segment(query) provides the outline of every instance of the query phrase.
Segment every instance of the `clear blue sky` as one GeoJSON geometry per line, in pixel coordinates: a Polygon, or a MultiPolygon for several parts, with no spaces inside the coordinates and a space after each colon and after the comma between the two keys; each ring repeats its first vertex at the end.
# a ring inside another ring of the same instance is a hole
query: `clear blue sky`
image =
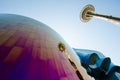
{"type": "Polygon", "coordinates": [[[94,5],[96,9],[96,12],[106,14],[113,14],[116,16],[120,17],[120,0],[0,0],[0,13],[6,13],[17,14],[27,16],[33,18],[46,24],[59,33],[66,41],[70,46],[76,48],[89,49],[96,50],[101,52],[106,56],[111,57],[112,61],[116,64],[120,65],[120,26],[115,25],[101,20],[96,19],[92,19],[90,22],[86,23],[81,22],[79,18],[80,12],[85,5],[90,4],[94,5]]]}

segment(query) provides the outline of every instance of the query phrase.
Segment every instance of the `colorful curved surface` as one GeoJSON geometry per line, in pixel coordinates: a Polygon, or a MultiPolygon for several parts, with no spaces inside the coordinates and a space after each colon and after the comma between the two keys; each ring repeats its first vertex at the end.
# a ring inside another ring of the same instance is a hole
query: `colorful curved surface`
{"type": "Polygon", "coordinates": [[[74,69],[71,65],[64,53],[59,50],[58,47],[58,45],[61,41],[66,47],[66,52],[70,52],[68,53],[73,54],[72,50],[58,34],[54,31],[48,27],[44,24],[34,20],[33,19],[21,16],[8,14],[0,14],[0,80],[79,80],[78,76],[76,74],[74,69]]]}

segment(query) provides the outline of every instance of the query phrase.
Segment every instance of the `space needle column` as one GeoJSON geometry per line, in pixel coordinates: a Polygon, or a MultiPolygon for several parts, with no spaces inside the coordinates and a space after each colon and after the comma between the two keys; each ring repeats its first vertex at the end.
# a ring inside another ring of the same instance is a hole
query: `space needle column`
{"type": "Polygon", "coordinates": [[[104,20],[110,22],[114,24],[120,25],[120,18],[114,17],[112,16],[99,14],[95,13],[95,9],[94,6],[90,5],[86,5],[83,9],[81,13],[80,17],[83,22],[89,22],[87,21],[91,20],[92,17],[104,20]]]}

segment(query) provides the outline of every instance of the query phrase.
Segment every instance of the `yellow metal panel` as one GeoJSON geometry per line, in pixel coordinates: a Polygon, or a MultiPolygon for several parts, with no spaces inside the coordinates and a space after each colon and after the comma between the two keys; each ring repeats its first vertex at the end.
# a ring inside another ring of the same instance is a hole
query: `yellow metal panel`
{"type": "Polygon", "coordinates": [[[15,32],[16,31],[13,30],[9,31],[0,37],[0,45],[2,45],[12,36],[15,32]]]}
{"type": "Polygon", "coordinates": [[[10,52],[6,58],[5,58],[4,62],[8,62],[12,63],[16,61],[20,55],[23,49],[24,48],[18,47],[14,47],[10,52]]]}
{"type": "Polygon", "coordinates": [[[20,37],[16,37],[9,39],[5,45],[5,46],[10,47],[14,45],[18,39],[20,37]]]}
{"type": "Polygon", "coordinates": [[[33,31],[31,34],[30,32],[29,38],[34,39],[35,39],[35,33],[33,31]]]}

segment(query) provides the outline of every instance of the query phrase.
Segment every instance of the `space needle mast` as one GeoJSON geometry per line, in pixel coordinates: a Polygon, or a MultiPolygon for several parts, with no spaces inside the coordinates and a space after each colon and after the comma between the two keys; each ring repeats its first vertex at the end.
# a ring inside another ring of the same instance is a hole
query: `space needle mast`
{"type": "Polygon", "coordinates": [[[94,6],[93,6],[89,4],[90,5],[86,5],[81,12],[81,13],[80,17],[83,22],[89,22],[87,21],[91,20],[92,17],[97,18],[110,22],[114,24],[120,25],[120,18],[115,17],[107,15],[99,14],[95,13],[95,9],[94,6]]]}

